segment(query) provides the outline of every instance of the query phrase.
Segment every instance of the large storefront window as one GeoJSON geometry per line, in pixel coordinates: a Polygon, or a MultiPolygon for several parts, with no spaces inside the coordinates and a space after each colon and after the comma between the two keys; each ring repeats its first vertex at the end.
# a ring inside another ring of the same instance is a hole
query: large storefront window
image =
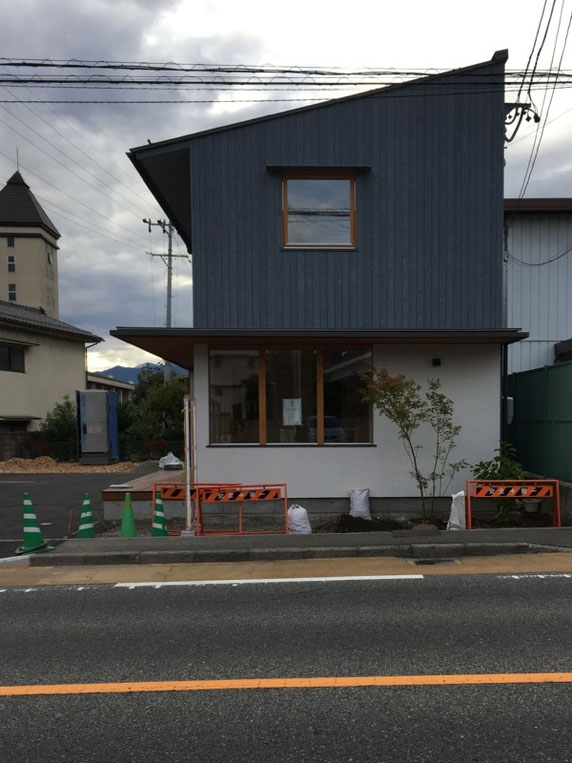
{"type": "Polygon", "coordinates": [[[210,443],[259,443],[259,437],[258,350],[218,350],[212,349],[210,355],[210,443]]]}
{"type": "Polygon", "coordinates": [[[370,405],[362,400],[360,393],[360,375],[371,368],[372,357],[370,349],[364,349],[337,351],[324,351],[323,357],[324,373],[324,442],[370,443],[372,438],[372,421],[370,405]]]}
{"type": "Polygon", "coordinates": [[[268,350],[264,353],[266,369],[266,442],[272,443],[317,442],[316,418],[316,351],[302,349],[286,350],[268,350]]]}
{"type": "Polygon", "coordinates": [[[367,346],[339,349],[300,347],[268,347],[257,349],[210,349],[210,440],[211,444],[249,443],[262,445],[372,443],[372,421],[371,406],[362,401],[360,393],[361,382],[360,375],[371,367],[372,357],[371,348],[367,346]]]}

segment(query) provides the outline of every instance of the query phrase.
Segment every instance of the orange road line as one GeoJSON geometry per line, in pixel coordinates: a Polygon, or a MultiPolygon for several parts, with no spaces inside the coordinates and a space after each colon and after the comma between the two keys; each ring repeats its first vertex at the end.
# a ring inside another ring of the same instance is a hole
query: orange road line
{"type": "Polygon", "coordinates": [[[295,689],[394,686],[430,686],[455,685],[566,683],[572,683],[572,673],[558,673],[520,673],[423,675],[369,676],[248,679],[172,681],[73,684],[0,686],[0,696],[64,695],[79,694],[193,691],[262,689],[295,689]]]}

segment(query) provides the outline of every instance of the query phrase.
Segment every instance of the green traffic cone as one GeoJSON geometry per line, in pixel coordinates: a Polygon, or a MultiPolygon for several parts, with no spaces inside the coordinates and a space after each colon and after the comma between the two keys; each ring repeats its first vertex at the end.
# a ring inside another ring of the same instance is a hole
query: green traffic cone
{"type": "Polygon", "coordinates": [[[77,536],[77,538],[94,538],[95,534],[93,518],[91,510],[89,494],[85,493],[77,536]]]}
{"type": "Polygon", "coordinates": [[[157,491],[155,501],[152,528],[152,537],[164,537],[168,536],[164,511],[161,496],[157,491]]]}
{"type": "Polygon", "coordinates": [[[48,545],[44,540],[42,534],[29,494],[25,492],[23,504],[23,544],[14,553],[18,555],[27,554],[53,550],[53,547],[48,545]]]}
{"type": "Polygon", "coordinates": [[[125,538],[137,537],[137,535],[133,513],[130,494],[128,491],[125,496],[124,508],[120,533],[120,537],[125,538]]]}

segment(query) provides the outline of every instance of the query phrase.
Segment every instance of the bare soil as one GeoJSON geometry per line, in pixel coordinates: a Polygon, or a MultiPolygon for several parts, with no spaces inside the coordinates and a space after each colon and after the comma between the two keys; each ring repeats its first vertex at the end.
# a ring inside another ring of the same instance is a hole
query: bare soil
{"type": "Polygon", "coordinates": [[[76,462],[59,462],[48,456],[43,456],[31,459],[16,458],[0,462],[0,473],[112,473],[136,469],[140,464],[136,462],[121,462],[108,465],[81,465],[76,462]]]}
{"type": "Polygon", "coordinates": [[[320,533],[342,533],[355,532],[388,531],[401,530],[409,528],[409,523],[398,522],[392,519],[374,518],[367,520],[357,517],[353,517],[348,514],[344,514],[335,517],[313,528],[313,532],[320,533]]]}

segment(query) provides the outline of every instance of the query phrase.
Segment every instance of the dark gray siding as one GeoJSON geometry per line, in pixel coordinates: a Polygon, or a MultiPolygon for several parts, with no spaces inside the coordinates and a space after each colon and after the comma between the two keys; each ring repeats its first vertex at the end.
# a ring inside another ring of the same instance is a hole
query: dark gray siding
{"type": "Polygon", "coordinates": [[[192,244],[194,269],[195,328],[374,328],[473,329],[502,327],[503,143],[504,109],[502,84],[504,65],[496,61],[473,72],[354,99],[194,138],[190,142],[192,244]],[[370,166],[357,180],[358,250],[350,251],[282,250],[281,175],[268,166],[370,166]]]}

